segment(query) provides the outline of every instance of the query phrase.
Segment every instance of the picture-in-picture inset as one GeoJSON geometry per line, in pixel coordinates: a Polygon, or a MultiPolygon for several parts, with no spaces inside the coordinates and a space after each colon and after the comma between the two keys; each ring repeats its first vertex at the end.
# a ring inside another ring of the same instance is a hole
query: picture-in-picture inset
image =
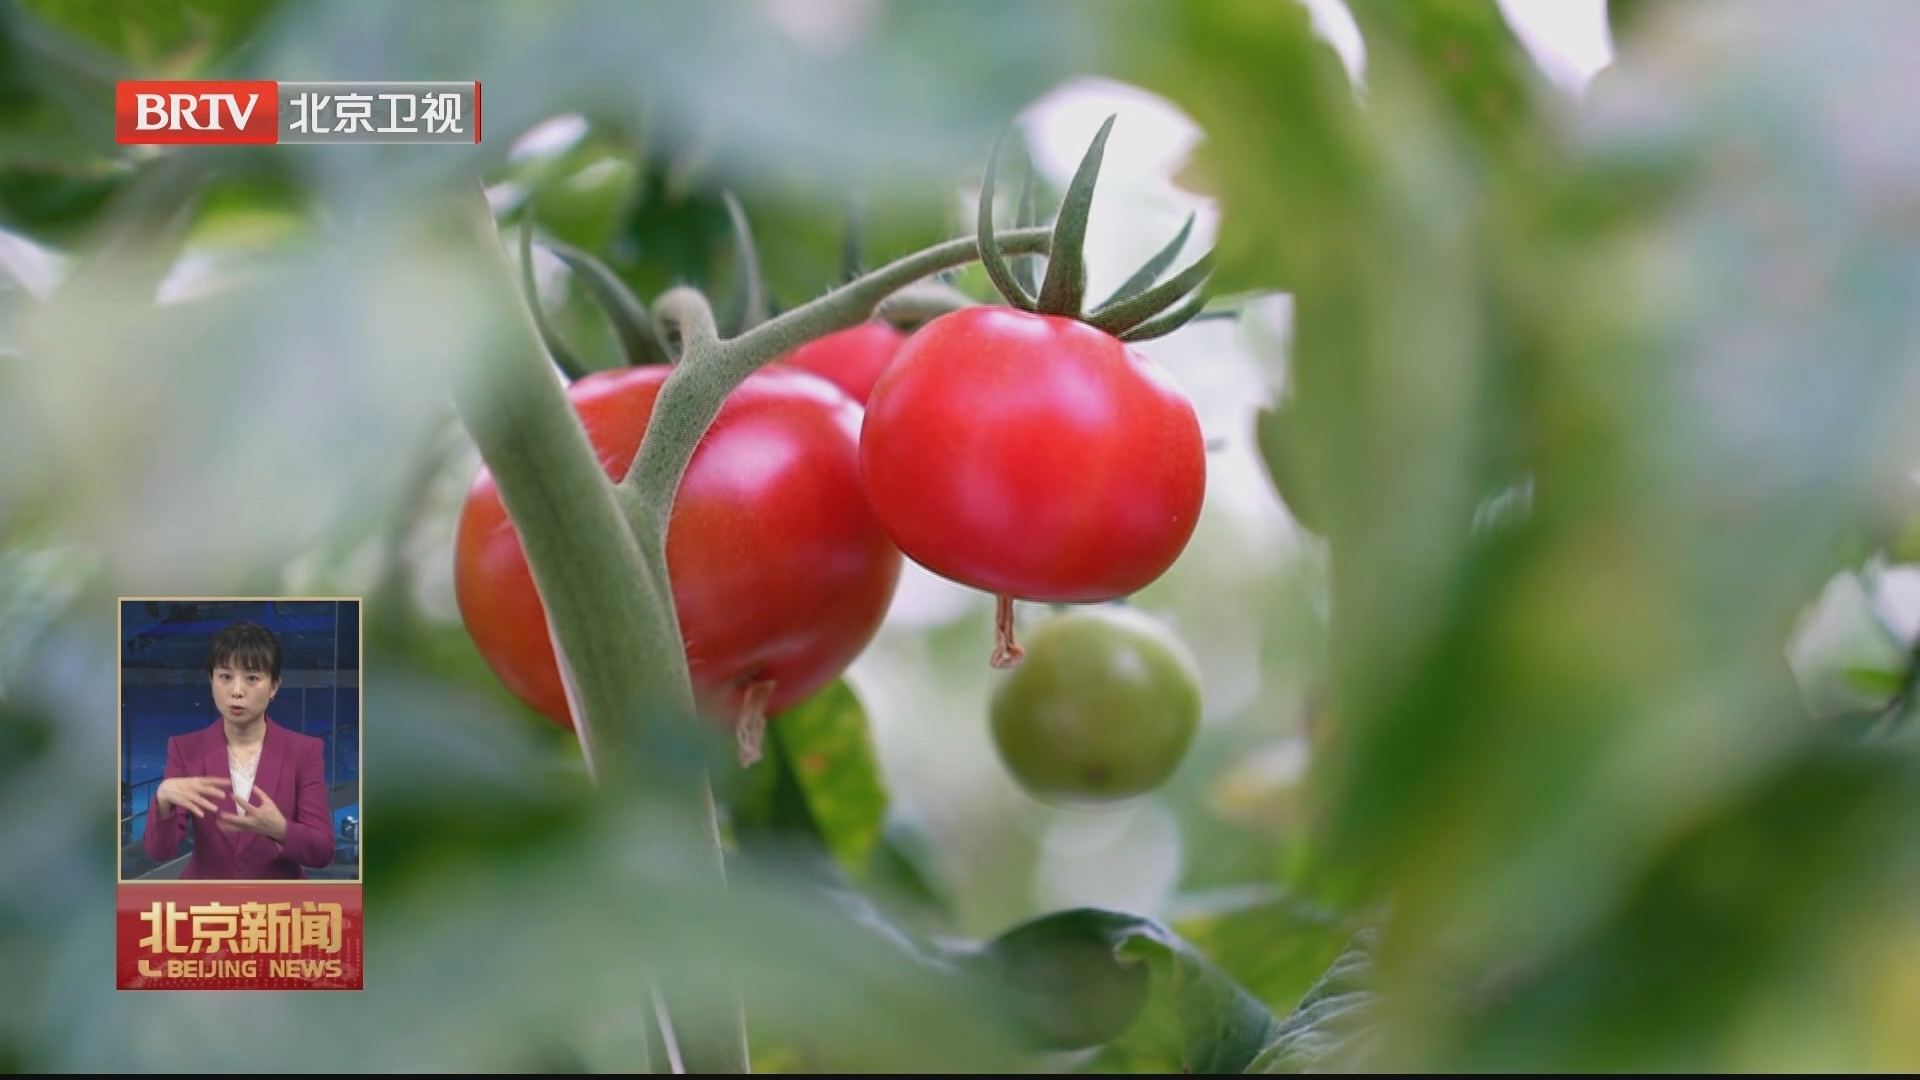
{"type": "Polygon", "coordinates": [[[129,600],[121,602],[120,873],[122,880],[355,880],[359,879],[360,804],[360,603],[344,600],[129,600]]]}

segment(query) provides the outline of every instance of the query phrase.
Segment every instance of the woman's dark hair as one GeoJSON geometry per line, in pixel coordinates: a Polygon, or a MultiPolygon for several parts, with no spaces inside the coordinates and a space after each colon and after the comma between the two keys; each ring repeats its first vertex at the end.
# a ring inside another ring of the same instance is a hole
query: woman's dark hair
{"type": "Polygon", "coordinates": [[[267,673],[276,683],[281,677],[282,654],[278,640],[270,630],[256,622],[242,621],[225,626],[213,638],[207,653],[206,674],[210,679],[216,668],[225,667],[246,671],[267,673]]]}

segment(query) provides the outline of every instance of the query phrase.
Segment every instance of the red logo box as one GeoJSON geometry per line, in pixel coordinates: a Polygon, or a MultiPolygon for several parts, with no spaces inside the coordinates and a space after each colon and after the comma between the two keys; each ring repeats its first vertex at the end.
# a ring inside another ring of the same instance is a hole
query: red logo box
{"type": "Polygon", "coordinates": [[[273,81],[123,81],[116,84],[116,141],[121,144],[271,144],[278,143],[278,84],[273,81]]]}
{"type": "Polygon", "coordinates": [[[182,882],[122,885],[117,889],[116,925],[117,988],[124,990],[359,990],[363,988],[363,928],[360,885],[340,883],[232,884],[182,882]]]}

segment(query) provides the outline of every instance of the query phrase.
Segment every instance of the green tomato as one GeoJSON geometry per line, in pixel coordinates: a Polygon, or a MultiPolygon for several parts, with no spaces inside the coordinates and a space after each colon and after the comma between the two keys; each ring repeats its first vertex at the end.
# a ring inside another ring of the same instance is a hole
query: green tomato
{"type": "Polygon", "coordinates": [[[990,710],[994,739],[1005,765],[1024,788],[1042,800],[1067,804],[1117,801],[1143,794],[1163,784],[1177,768],[1198,726],[1201,704],[1197,665],[1183,643],[1162,625],[1130,608],[1101,608],[1054,617],[1027,636],[1025,658],[995,689],[990,710]]]}

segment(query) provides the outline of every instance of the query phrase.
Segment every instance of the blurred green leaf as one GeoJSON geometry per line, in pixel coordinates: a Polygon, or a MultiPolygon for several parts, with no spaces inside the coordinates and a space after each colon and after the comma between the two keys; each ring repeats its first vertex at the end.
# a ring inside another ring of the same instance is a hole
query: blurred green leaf
{"type": "Polygon", "coordinates": [[[969,968],[996,987],[1012,1020],[1044,1050],[1078,1050],[1110,1042],[1124,1033],[1145,1006],[1153,987],[1153,968],[1141,958],[1121,955],[1130,929],[1115,930],[1128,921],[1126,917],[1086,909],[1047,916],[1005,931],[969,960],[969,968]]]}
{"type": "MultiPolygon", "coordinates": [[[[1441,943],[1484,971],[1537,963],[1580,986],[1562,964],[1661,848],[1805,750],[1814,733],[1797,707],[1784,651],[1795,615],[1830,572],[1840,540],[1911,492],[1911,373],[1912,309],[1887,290],[1913,276],[1911,219],[1889,210],[1915,187],[1915,159],[1874,149],[1905,142],[1911,122],[1885,102],[1911,79],[1889,45],[1913,18],[1900,4],[1831,20],[1794,6],[1674,5],[1569,123],[1543,135],[1565,113],[1536,98],[1488,111],[1487,98],[1538,84],[1487,4],[1356,5],[1369,50],[1364,110],[1295,5],[1185,4],[1141,25],[1131,68],[1194,114],[1208,134],[1189,176],[1223,200],[1222,272],[1233,285],[1286,287],[1296,300],[1287,403],[1258,427],[1273,478],[1330,544],[1332,696],[1315,763],[1317,878],[1355,876],[1394,904],[1382,992],[1420,1003],[1381,1030],[1387,1067],[1458,1067],[1447,1041],[1504,1013],[1499,1000],[1434,998],[1441,943]],[[1533,477],[1531,513],[1469,541],[1474,510],[1520,475],[1533,477]]],[[[1768,1043],[1756,1016],[1695,1013],[1687,1037],[1631,1066],[1702,1068],[1699,1047],[1768,1043]]],[[[1515,1023],[1487,1043],[1499,1069],[1590,1067],[1597,1061],[1515,1023]]],[[[1656,950],[1618,950],[1623,973],[1686,982],[1656,950]]],[[[1728,979],[1786,1009],[1790,983],[1748,968],[1728,979]]],[[[1622,1023],[1590,1045],[1625,1052],[1637,1037],[1622,1023]]],[[[1756,856],[1756,880],[1789,866],[1756,856]]],[[[1585,1029],[1570,1007],[1559,1035],[1585,1029]]],[[[1802,923],[1778,938],[1813,940],[1802,923]]]]}
{"type": "Polygon", "coordinates": [[[1429,0],[1413,4],[1382,0],[1354,0],[1350,7],[1366,41],[1375,52],[1391,45],[1390,62],[1401,59],[1414,65],[1437,103],[1489,154],[1505,157],[1514,154],[1535,131],[1536,101],[1545,87],[1544,78],[1509,26],[1496,0],[1429,0]]]}
{"type": "Polygon", "coordinates": [[[1920,819],[1920,769],[1913,755],[1826,745],[1782,770],[1747,798],[1718,811],[1666,847],[1608,920],[1568,956],[1542,970],[1520,971],[1499,988],[1502,1007],[1484,1013],[1451,1065],[1467,1071],[1507,1071],[1523,1062],[1552,1061],[1571,1071],[1635,1071],[1686,1064],[1703,1071],[1737,1071],[1818,1059],[1840,1069],[1890,1067],[1901,1060],[1912,1029],[1883,1006],[1915,1000],[1886,977],[1910,968],[1920,893],[1920,845],[1910,823],[1920,819]],[[1865,968],[1851,978],[1831,966],[1840,956],[1865,968]],[[1888,950],[1869,958],[1855,950],[1888,950]]]}
{"type": "Polygon", "coordinates": [[[0,171],[0,224],[39,241],[57,242],[73,239],[102,211],[125,180],[125,170],[114,164],[59,168],[22,165],[0,171]]]}
{"type": "Polygon", "coordinates": [[[513,716],[511,710],[481,695],[425,676],[413,666],[384,662],[373,652],[367,670],[364,796],[372,808],[364,872],[369,885],[394,886],[431,879],[437,867],[491,853],[500,856],[543,848],[553,835],[580,827],[592,813],[585,765],[577,751],[513,716]],[[375,727],[375,717],[408,716],[407,723],[375,727]]]}
{"type": "Polygon", "coordinates": [[[1920,513],[1906,515],[1888,546],[1888,554],[1893,561],[1904,563],[1920,563],[1920,513]]]}
{"type": "Polygon", "coordinates": [[[164,78],[191,78],[246,40],[275,12],[279,0],[16,0],[23,9],[70,34],[129,61],[143,76],[164,78]]]}
{"type": "MultiPolygon", "coordinates": [[[[1159,27],[1145,28],[1138,67],[1191,111],[1210,134],[1197,167],[1236,229],[1223,231],[1219,247],[1222,289],[1284,287],[1295,299],[1286,402],[1258,419],[1262,454],[1289,505],[1332,544],[1336,700],[1354,718],[1347,753],[1363,753],[1351,740],[1370,739],[1369,719],[1390,692],[1380,673],[1417,668],[1432,622],[1458,594],[1471,510],[1491,485],[1478,466],[1492,428],[1478,423],[1487,349],[1477,311],[1484,287],[1474,270],[1475,173],[1434,99],[1422,93],[1422,72],[1391,33],[1369,43],[1367,110],[1360,111],[1346,73],[1299,6],[1195,3],[1159,27]]],[[[1405,786],[1405,767],[1355,769],[1360,781],[1383,786],[1354,793],[1345,805],[1376,814],[1419,788],[1405,786]]],[[[1429,722],[1416,737],[1443,739],[1449,730],[1429,722]]],[[[1425,760],[1396,740],[1397,762],[1425,760]]],[[[1359,759],[1332,754],[1323,769],[1359,759]]]]}
{"type": "Polygon", "coordinates": [[[1296,411],[1283,404],[1263,407],[1255,415],[1256,440],[1270,480],[1295,521],[1308,530],[1317,532],[1323,529],[1314,497],[1308,492],[1316,473],[1299,459],[1309,451],[1301,445],[1296,428],[1291,422],[1296,411]]]}
{"type": "MultiPolygon", "coordinates": [[[[101,570],[97,554],[79,546],[0,549],[0,701],[4,701],[18,668],[42,634],[67,611],[88,581],[101,570]]],[[[0,754],[0,759],[15,760],[11,755],[0,754]]]]}
{"type": "Polygon", "coordinates": [[[1630,40],[1632,34],[1652,15],[1657,13],[1660,8],[1671,5],[1659,0],[1606,0],[1607,15],[1610,32],[1617,45],[1624,40],[1630,40]]]}
{"type": "Polygon", "coordinates": [[[1848,684],[1859,692],[1888,701],[1903,688],[1908,680],[1905,668],[1894,670],[1876,667],[1853,667],[1846,670],[1845,677],[1848,684]]]}
{"type": "Polygon", "coordinates": [[[6,703],[5,695],[0,695],[0,782],[10,781],[15,773],[31,766],[52,747],[55,741],[51,723],[46,716],[14,707],[6,703]]]}
{"type": "Polygon", "coordinates": [[[1353,88],[1336,53],[1314,35],[1306,7],[1296,3],[1250,5],[1213,2],[1158,10],[1129,31],[1137,47],[1125,57],[1137,80],[1163,91],[1210,133],[1185,175],[1196,187],[1220,198],[1225,219],[1259,227],[1257,237],[1242,229],[1223,229],[1218,239],[1215,289],[1220,293],[1295,288],[1326,274],[1351,273],[1363,256],[1359,241],[1367,223],[1360,215],[1375,181],[1368,173],[1353,88]],[[1313,210],[1313,228],[1291,226],[1280,219],[1284,207],[1313,210]],[[1156,40],[1178,48],[1151,47],[1156,40]]]}
{"type": "Polygon", "coordinates": [[[1245,1071],[1252,1073],[1277,1074],[1363,1071],[1377,1022],[1378,996],[1372,991],[1372,933],[1358,934],[1299,1002],[1299,1006],[1279,1024],[1274,1037],[1245,1071]]]}
{"type": "Polygon", "coordinates": [[[648,158],[638,179],[634,208],[608,249],[610,260],[641,296],[657,296],[676,283],[687,283],[715,295],[720,279],[719,267],[728,250],[731,234],[730,220],[719,186],[693,188],[677,174],[673,160],[656,153],[648,158]]]}
{"type": "Polygon", "coordinates": [[[953,899],[950,887],[936,865],[932,843],[923,830],[897,814],[888,813],[878,841],[872,849],[861,885],[887,915],[909,932],[922,936],[951,933],[954,921],[953,899]]]}
{"type": "Polygon", "coordinates": [[[589,161],[580,168],[540,193],[534,210],[540,224],[568,243],[587,248],[599,247],[609,239],[627,212],[638,182],[638,170],[632,161],[610,154],[603,154],[589,161]]]}
{"type": "MultiPolygon", "coordinates": [[[[863,185],[877,212],[907,193],[919,205],[949,206],[949,200],[928,190],[977,166],[982,147],[1020,107],[1094,59],[1105,8],[1079,0],[1043,5],[984,0],[958,8],[901,4],[854,5],[821,12],[669,0],[637,6],[612,0],[556,0],[536,6],[493,0],[420,0],[399,10],[376,0],[336,0],[323,6],[291,6],[262,36],[258,65],[281,78],[381,79],[403,68],[411,78],[471,80],[515,90],[487,97],[487,132],[520,132],[557,114],[576,113],[646,135],[644,177],[640,209],[684,202],[688,179],[738,192],[770,252],[776,248],[763,205],[768,192],[823,192],[834,209],[822,216],[820,199],[808,199],[808,213],[836,233],[846,190],[863,185]]],[[[329,149],[325,166],[345,191],[386,198],[445,182],[497,160],[489,145],[440,155],[394,154],[390,148],[329,149]]],[[[724,291],[681,271],[668,259],[667,280],[634,279],[640,293],[656,296],[673,278],[724,291]]],[[[615,268],[661,263],[655,252],[608,253],[615,268]]],[[[782,305],[795,301],[772,259],[766,269],[782,305]]],[[[829,240],[828,281],[838,264],[838,235],[829,240]]],[[[702,242],[693,257],[703,262],[721,249],[702,242]]],[[[687,210],[698,215],[719,208],[704,199],[687,210]]]]}
{"type": "Polygon", "coordinates": [[[1350,921],[1289,895],[1272,895],[1273,890],[1220,890],[1222,903],[1203,908],[1194,902],[1204,897],[1182,897],[1167,918],[1168,925],[1193,947],[1216,961],[1222,971],[1277,1013],[1292,1009],[1339,953],[1349,934],[1350,921]]]}
{"type": "Polygon", "coordinates": [[[0,0],[0,225],[40,242],[59,244],[73,240],[110,200],[128,174],[123,151],[114,141],[113,84],[119,73],[108,60],[23,13],[13,0],[0,0]]]}
{"type": "MultiPolygon", "coordinates": [[[[1218,969],[1198,950],[1159,922],[1112,911],[1077,909],[1044,916],[1008,931],[987,945],[978,963],[1013,989],[1011,1005],[1036,1039],[1056,1047],[1088,1046],[1121,1035],[1149,1005],[1149,986],[1143,970],[1152,969],[1150,996],[1171,1011],[1177,1033],[1172,1059],[1159,1066],[1170,1071],[1207,1073],[1242,1072],[1269,1040],[1277,1022],[1267,1008],[1218,969]]],[[[1130,1051],[1122,1044],[1117,1057],[1126,1061],[1130,1051]]]]}

